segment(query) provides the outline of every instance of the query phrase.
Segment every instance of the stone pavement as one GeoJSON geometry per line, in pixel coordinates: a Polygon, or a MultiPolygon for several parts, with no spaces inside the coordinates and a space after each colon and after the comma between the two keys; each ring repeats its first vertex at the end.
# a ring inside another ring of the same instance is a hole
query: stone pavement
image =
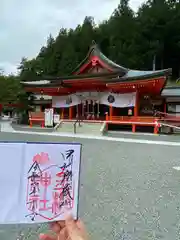
{"type": "MultiPolygon", "coordinates": [[[[36,135],[31,135],[12,133],[0,133],[0,140],[52,141],[59,142],[79,142],[83,144],[82,159],[79,214],[86,224],[92,240],[98,239],[99,240],[142,240],[163,239],[167,240],[174,239],[180,239],[180,194],[179,190],[180,172],[173,169],[174,166],[180,166],[180,158],[179,147],[175,146],[167,146],[152,144],[129,143],[97,140],[93,139],[82,139],[65,137],[36,135]]],[[[0,240],[14,240],[16,235],[20,229],[27,233],[29,227],[21,226],[0,226],[0,240]]],[[[32,234],[29,239],[33,240],[37,239],[36,228],[38,226],[33,226],[32,234]]]]}
{"type": "Polygon", "coordinates": [[[12,128],[11,124],[11,121],[6,120],[8,121],[6,121],[5,119],[4,121],[0,121],[0,128],[2,132],[14,132],[16,131],[12,128]]]}
{"type": "MultiPolygon", "coordinates": [[[[100,130],[103,124],[104,123],[89,123],[81,122],[79,127],[79,123],[76,123],[76,133],[78,134],[82,134],[97,135],[101,135],[101,134],[100,130]]],[[[57,130],[58,132],[63,133],[74,133],[74,123],[72,122],[62,122],[57,130]]]]}

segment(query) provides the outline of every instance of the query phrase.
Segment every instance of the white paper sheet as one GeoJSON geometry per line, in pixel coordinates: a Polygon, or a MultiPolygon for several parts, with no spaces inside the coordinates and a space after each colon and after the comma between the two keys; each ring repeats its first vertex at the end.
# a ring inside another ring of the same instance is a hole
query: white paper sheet
{"type": "Polygon", "coordinates": [[[63,220],[67,212],[71,212],[75,218],[77,218],[78,212],[79,182],[80,168],[81,146],[80,144],[42,143],[0,143],[1,162],[0,173],[0,224],[19,223],[37,223],[51,221],[63,220]]]}

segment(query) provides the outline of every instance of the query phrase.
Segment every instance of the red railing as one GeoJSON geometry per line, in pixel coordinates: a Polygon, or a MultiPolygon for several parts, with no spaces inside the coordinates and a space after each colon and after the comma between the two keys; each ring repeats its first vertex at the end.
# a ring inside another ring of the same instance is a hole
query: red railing
{"type": "Polygon", "coordinates": [[[136,116],[138,117],[132,116],[112,116],[105,119],[109,122],[123,124],[130,124],[143,125],[147,124],[148,125],[154,125],[157,120],[158,122],[159,118],[155,117],[143,116],[136,116]]]}
{"type": "Polygon", "coordinates": [[[34,122],[37,123],[38,123],[42,126],[40,127],[44,127],[45,117],[45,116],[44,112],[29,112],[29,119],[30,127],[32,127],[34,122]]]}

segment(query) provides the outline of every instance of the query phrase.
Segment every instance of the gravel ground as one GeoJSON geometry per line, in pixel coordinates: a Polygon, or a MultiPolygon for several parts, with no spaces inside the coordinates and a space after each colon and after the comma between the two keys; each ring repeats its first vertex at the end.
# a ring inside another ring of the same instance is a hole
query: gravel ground
{"type": "MultiPolygon", "coordinates": [[[[71,142],[75,141],[83,144],[80,196],[80,216],[86,224],[92,240],[123,240],[129,240],[180,239],[180,197],[179,188],[180,172],[173,169],[173,166],[180,166],[180,157],[179,148],[174,146],[168,146],[141,144],[94,140],[79,139],[32,135],[28,135],[7,133],[0,133],[0,140],[5,140],[48,141],[71,142]]],[[[0,226],[0,240],[15,240],[18,232],[22,228],[24,232],[28,232],[28,227],[12,226],[0,226]]],[[[30,236],[30,239],[37,240],[37,234],[30,236]]],[[[32,231],[35,234],[36,225],[32,231]]],[[[143,140],[146,137],[142,136],[143,140]]]]}

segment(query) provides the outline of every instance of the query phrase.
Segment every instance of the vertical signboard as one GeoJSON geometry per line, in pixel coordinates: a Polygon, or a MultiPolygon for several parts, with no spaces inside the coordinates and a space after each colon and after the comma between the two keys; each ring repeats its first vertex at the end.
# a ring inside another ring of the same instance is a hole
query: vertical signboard
{"type": "Polygon", "coordinates": [[[45,126],[48,127],[53,127],[53,108],[47,108],[49,109],[45,109],[45,126]]]}

